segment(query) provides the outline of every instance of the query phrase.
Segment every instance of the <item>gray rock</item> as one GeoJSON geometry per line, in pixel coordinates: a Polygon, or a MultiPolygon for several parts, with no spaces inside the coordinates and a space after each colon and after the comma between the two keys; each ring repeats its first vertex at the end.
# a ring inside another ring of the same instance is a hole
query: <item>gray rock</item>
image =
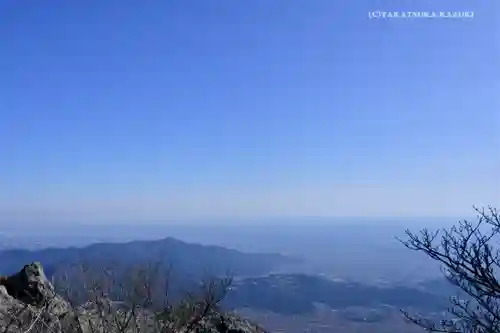
{"type": "Polygon", "coordinates": [[[51,331],[55,333],[63,332],[60,319],[64,314],[69,312],[71,308],[68,303],[63,298],[56,294],[52,285],[47,279],[40,263],[35,262],[24,266],[17,274],[0,278],[0,327],[4,327],[4,332],[16,332],[25,331],[30,328],[32,332],[47,332],[51,331]]]}
{"type": "Polygon", "coordinates": [[[31,264],[24,266],[22,270],[15,274],[2,279],[2,284],[5,288],[8,294],[18,300],[30,305],[40,305],[54,294],[53,288],[46,278],[40,263],[35,262],[31,264]]]}

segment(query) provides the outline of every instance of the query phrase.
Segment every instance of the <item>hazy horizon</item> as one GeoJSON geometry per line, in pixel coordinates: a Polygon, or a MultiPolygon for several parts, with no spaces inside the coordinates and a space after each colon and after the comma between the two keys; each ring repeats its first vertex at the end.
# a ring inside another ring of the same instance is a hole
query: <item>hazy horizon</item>
{"type": "Polygon", "coordinates": [[[424,227],[442,227],[451,226],[454,221],[446,219],[424,224],[420,224],[410,221],[395,223],[372,221],[377,223],[363,223],[358,220],[335,223],[324,223],[318,220],[304,219],[301,224],[276,222],[263,224],[254,223],[198,224],[108,224],[82,224],[74,223],[61,225],[56,223],[28,228],[14,224],[1,228],[7,232],[0,234],[0,245],[4,248],[21,248],[30,249],[82,247],[98,243],[119,243],[137,241],[161,240],[167,238],[174,238],[191,244],[214,245],[229,249],[234,249],[247,253],[280,253],[305,260],[289,268],[285,271],[312,274],[325,274],[338,277],[370,282],[380,279],[398,282],[440,277],[440,271],[424,256],[405,249],[395,237],[404,238],[405,229],[409,228],[415,232],[424,227]]]}
{"type": "Polygon", "coordinates": [[[439,228],[450,224],[454,224],[459,221],[475,219],[473,215],[459,217],[449,216],[395,216],[381,217],[359,216],[281,216],[239,217],[221,217],[162,219],[106,219],[102,220],[94,218],[76,218],[64,220],[46,218],[46,219],[35,218],[33,219],[10,219],[3,216],[0,220],[0,228],[10,227],[23,229],[27,226],[34,226],[42,224],[47,227],[64,230],[76,226],[123,226],[162,226],[166,227],[171,226],[187,227],[194,226],[209,226],[236,227],[240,226],[244,227],[249,226],[261,227],[269,225],[274,226],[281,226],[285,225],[296,226],[321,225],[329,226],[358,225],[382,225],[399,227],[412,226],[417,226],[430,227],[435,226],[439,228]]]}

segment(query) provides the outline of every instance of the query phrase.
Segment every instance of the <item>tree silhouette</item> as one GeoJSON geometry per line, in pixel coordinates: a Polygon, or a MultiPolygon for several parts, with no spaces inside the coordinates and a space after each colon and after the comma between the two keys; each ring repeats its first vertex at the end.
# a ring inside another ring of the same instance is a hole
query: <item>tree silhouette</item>
{"type": "Polygon", "coordinates": [[[500,266],[500,215],[497,209],[490,207],[486,209],[474,208],[478,215],[475,221],[462,221],[449,229],[443,229],[432,232],[427,229],[422,229],[418,235],[406,230],[407,239],[401,242],[408,248],[415,251],[420,251],[441,264],[442,272],[446,279],[465,293],[465,297],[454,297],[450,298],[451,306],[449,310],[450,318],[435,321],[403,312],[407,319],[431,332],[453,332],[496,333],[500,332],[500,284],[498,277],[500,266]]]}

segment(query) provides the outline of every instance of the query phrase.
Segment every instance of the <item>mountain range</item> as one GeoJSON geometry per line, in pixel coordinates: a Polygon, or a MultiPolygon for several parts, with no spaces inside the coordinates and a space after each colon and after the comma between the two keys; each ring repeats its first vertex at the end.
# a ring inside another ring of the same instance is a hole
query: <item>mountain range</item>
{"type": "Polygon", "coordinates": [[[342,318],[365,318],[375,318],[374,322],[382,322],[401,308],[412,309],[427,313],[434,313],[446,310],[447,300],[442,280],[434,280],[414,286],[408,286],[393,284],[370,284],[336,279],[326,276],[287,272],[287,267],[298,267],[304,260],[276,253],[248,253],[222,247],[188,243],[169,237],[164,239],[148,241],[144,240],[120,243],[98,243],[82,247],[50,248],[37,250],[15,249],[0,251],[0,271],[3,275],[15,273],[27,262],[39,261],[44,267],[45,274],[51,279],[61,275],[75,265],[84,264],[97,268],[102,267],[125,267],[150,263],[162,263],[172,267],[184,286],[207,275],[224,276],[229,273],[233,278],[233,283],[221,306],[238,312],[242,309],[290,317],[315,315],[319,308],[326,308],[332,311],[343,311],[354,308],[362,308],[362,315],[354,315],[350,312],[344,314],[342,318]],[[374,316],[374,310],[380,311],[374,316]]]}
{"type": "Polygon", "coordinates": [[[20,249],[12,249],[0,251],[0,271],[4,274],[10,274],[16,271],[26,262],[38,261],[43,265],[46,273],[49,277],[64,268],[77,264],[104,265],[132,265],[148,263],[161,263],[173,267],[178,274],[185,274],[197,277],[204,274],[219,275],[229,274],[239,276],[250,276],[266,274],[274,270],[278,270],[286,266],[300,263],[299,259],[279,254],[267,253],[243,253],[237,250],[214,246],[187,243],[173,238],[168,237],[160,240],[142,241],[134,241],[122,243],[98,243],[82,247],[56,248],[49,248],[36,250],[20,249]]]}

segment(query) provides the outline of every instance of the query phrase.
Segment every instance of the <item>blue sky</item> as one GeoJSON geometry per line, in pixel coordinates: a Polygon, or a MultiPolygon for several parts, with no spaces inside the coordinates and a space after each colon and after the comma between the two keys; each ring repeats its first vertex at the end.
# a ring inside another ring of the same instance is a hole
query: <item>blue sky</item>
{"type": "Polygon", "coordinates": [[[107,1],[8,1],[0,3],[0,152],[0,219],[151,219],[220,216],[400,216],[459,215],[471,212],[471,205],[499,204],[500,198],[500,84],[500,33],[493,20],[500,14],[494,1],[420,1],[411,8],[398,1],[363,1],[235,0],[107,1]],[[399,11],[413,10],[474,11],[474,19],[369,20],[368,10],[399,11]]]}

